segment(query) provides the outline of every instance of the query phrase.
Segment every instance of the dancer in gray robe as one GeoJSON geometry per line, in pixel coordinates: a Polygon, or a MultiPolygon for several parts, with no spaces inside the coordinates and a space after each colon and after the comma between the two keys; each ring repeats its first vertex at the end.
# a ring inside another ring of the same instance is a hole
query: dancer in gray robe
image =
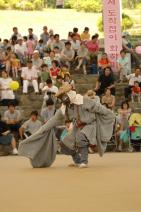
{"type": "Polygon", "coordinates": [[[74,165],[80,167],[78,168],[83,168],[87,167],[88,161],[88,149],[89,145],[96,145],[100,156],[104,156],[103,155],[106,149],[107,144],[110,140],[112,136],[113,128],[115,117],[114,113],[109,109],[102,105],[96,101],[78,94],[74,91],[72,91],[70,85],[66,85],[60,89],[56,96],[61,99],[63,103],[61,108],[57,111],[53,118],[44,125],[34,134],[25,140],[20,143],[19,148],[19,155],[21,155],[29,158],[33,167],[47,167],[51,166],[55,159],[56,154],[57,150],[57,142],[55,138],[54,129],[55,127],[64,123],[65,119],[73,121],[73,128],[72,133],[65,137],[61,146],[61,150],[63,154],[70,155],[73,157],[74,165]]]}

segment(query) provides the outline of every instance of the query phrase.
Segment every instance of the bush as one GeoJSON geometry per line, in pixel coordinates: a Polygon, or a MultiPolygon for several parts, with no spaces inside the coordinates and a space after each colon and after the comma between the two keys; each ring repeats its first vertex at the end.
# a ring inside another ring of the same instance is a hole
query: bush
{"type": "Polygon", "coordinates": [[[43,1],[41,0],[35,0],[33,1],[34,9],[37,10],[42,10],[44,6],[43,3],[43,1]]]}
{"type": "MultiPolygon", "coordinates": [[[[123,13],[122,16],[122,29],[123,31],[131,28],[133,25],[134,24],[132,18],[129,16],[123,13]]],[[[103,24],[102,17],[100,17],[97,22],[97,26],[99,31],[102,32],[103,32],[104,28],[103,30],[103,24]]]]}
{"type": "Polygon", "coordinates": [[[123,13],[122,16],[122,29],[123,31],[131,28],[133,25],[134,24],[132,18],[129,16],[123,13]]]}
{"type": "Polygon", "coordinates": [[[20,6],[21,6],[21,9],[27,11],[31,11],[35,9],[33,3],[32,3],[27,0],[28,1],[23,1],[20,6]]]}
{"type": "Polygon", "coordinates": [[[18,0],[9,0],[8,3],[8,7],[9,5],[10,9],[20,9],[20,1],[18,0]]]}
{"type": "Polygon", "coordinates": [[[138,3],[136,7],[137,9],[141,10],[141,3],[138,3]]]}
{"type": "Polygon", "coordinates": [[[72,9],[73,7],[74,1],[70,0],[66,0],[68,1],[65,1],[64,8],[68,9],[72,9]]]}
{"type": "Polygon", "coordinates": [[[72,8],[77,10],[78,11],[93,12],[101,12],[102,8],[101,0],[78,0],[80,1],[72,0],[68,0],[67,2],[66,0],[65,7],[66,8],[72,8]]]}
{"type": "Polygon", "coordinates": [[[4,0],[0,0],[0,9],[6,9],[7,8],[6,4],[4,0]]]}

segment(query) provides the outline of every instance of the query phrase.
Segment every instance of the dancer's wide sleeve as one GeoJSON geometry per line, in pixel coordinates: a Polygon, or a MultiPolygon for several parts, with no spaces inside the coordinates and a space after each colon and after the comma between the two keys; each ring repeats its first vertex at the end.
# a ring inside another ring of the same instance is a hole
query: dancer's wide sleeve
{"type": "Polygon", "coordinates": [[[44,125],[34,134],[20,143],[18,151],[19,155],[24,156],[30,158],[32,166],[37,168],[38,167],[47,167],[51,165],[54,162],[57,150],[57,144],[54,132],[54,127],[59,125],[63,123],[63,116],[61,110],[59,110],[51,120],[50,120],[44,125]]]}

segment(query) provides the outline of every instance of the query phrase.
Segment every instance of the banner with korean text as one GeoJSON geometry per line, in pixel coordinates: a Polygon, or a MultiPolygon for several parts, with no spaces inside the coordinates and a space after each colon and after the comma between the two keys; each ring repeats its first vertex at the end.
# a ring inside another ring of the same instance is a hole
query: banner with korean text
{"type": "Polygon", "coordinates": [[[120,1],[122,0],[103,0],[103,16],[104,30],[104,34],[105,52],[107,53],[112,64],[113,70],[116,71],[117,69],[117,60],[119,56],[120,52],[120,51],[122,48],[122,41],[121,22],[121,12],[120,1]]]}

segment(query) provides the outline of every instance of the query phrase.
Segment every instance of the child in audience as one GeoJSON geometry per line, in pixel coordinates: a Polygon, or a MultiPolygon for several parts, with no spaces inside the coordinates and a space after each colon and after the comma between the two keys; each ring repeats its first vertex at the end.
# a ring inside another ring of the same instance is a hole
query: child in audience
{"type": "Polygon", "coordinates": [[[128,125],[128,121],[129,117],[131,114],[131,109],[128,102],[127,101],[123,101],[125,102],[122,102],[121,107],[118,111],[118,115],[117,119],[118,117],[118,122],[120,125],[120,130],[124,130],[128,125]]]}
{"type": "Polygon", "coordinates": [[[56,81],[56,79],[60,71],[59,64],[57,60],[53,60],[52,63],[52,67],[50,69],[50,76],[53,81],[56,81]]]}
{"type": "Polygon", "coordinates": [[[35,44],[34,39],[32,34],[31,36],[30,34],[29,39],[26,43],[27,47],[27,53],[29,61],[31,58],[32,60],[32,56],[35,49],[35,44]]]}
{"type": "Polygon", "coordinates": [[[139,83],[140,82],[136,81],[134,82],[134,86],[131,88],[132,92],[131,96],[132,100],[133,103],[135,99],[136,96],[138,98],[138,102],[140,102],[141,100],[141,89],[139,85],[139,83]]]}
{"type": "Polygon", "coordinates": [[[121,135],[123,132],[123,131],[127,129],[128,125],[128,120],[131,114],[131,109],[128,102],[127,101],[123,101],[125,102],[122,102],[121,107],[118,111],[117,122],[119,126],[119,129],[117,133],[117,147],[118,151],[122,151],[122,143],[123,143],[120,139],[121,135]]]}
{"type": "Polygon", "coordinates": [[[39,88],[41,91],[46,84],[46,82],[50,77],[50,75],[48,67],[46,64],[43,64],[41,67],[40,77],[41,79],[41,83],[39,84],[39,88]]]}
{"type": "Polygon", "coordinates": [[[66,73],[69,73],[69,69],[67,65],[65,63],[62,67],[61,65],[61,69],[59,74],[62,78],[63,80],[64,78],[66,73]]]}
{"type": "Polygon", "coordinates": [[[44,64],[46,64],[48,67],[49,69],[52,65],[52,62],[50,56],[50,52],[48,51],[47,50],[44,54],[43,60],[44,64]]]}
{"type": "Polygon", "coordinates": [[[71,85],[72,86],[72,90],[75,90],[75,84],[74,80],[71,79],[70,74],[71,73],[67,72],[64,77],[64,83],[67,83],[71,85]]]}
{"type": "Polygon", "coordinates": [[[15,53],[12,53],[11,56],[11,64],[12,70],[13,78],[18,78],[18,72],[21,66],[20,63],[20,61],[17,57],[15,53]]]}

